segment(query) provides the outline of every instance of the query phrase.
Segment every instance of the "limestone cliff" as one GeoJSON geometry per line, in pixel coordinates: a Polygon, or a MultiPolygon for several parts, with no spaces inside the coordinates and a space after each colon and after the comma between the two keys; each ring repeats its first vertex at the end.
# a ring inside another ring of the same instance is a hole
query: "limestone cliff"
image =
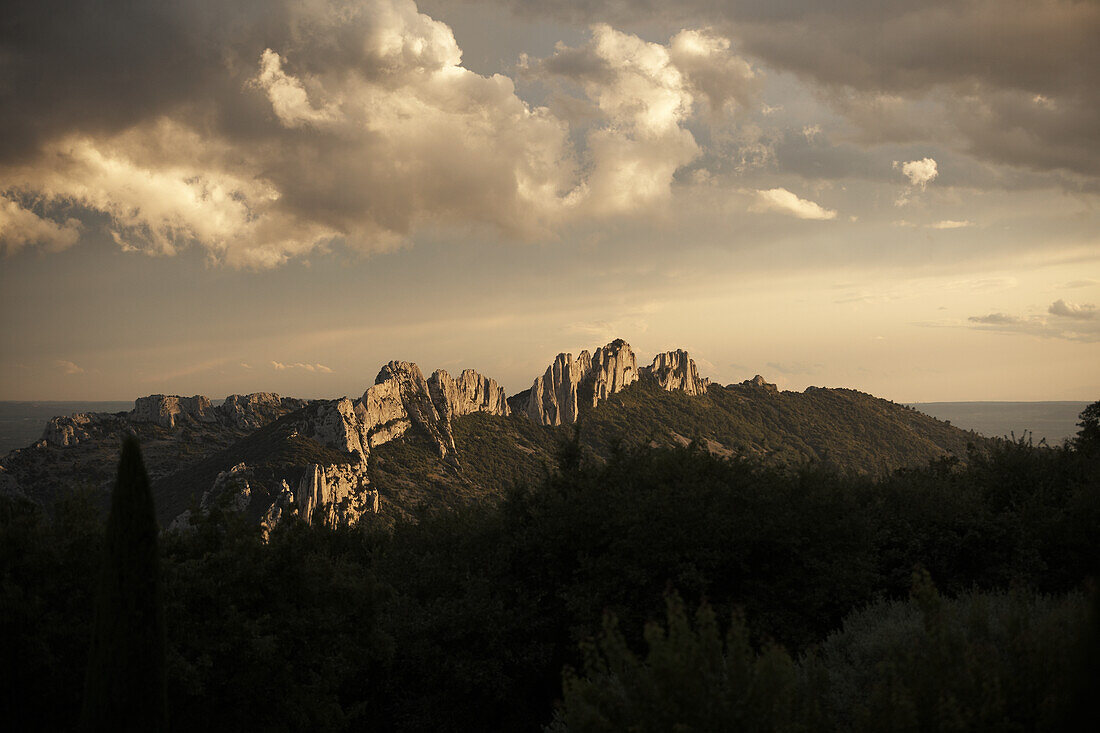
{"type": "Polygon", "coordinates": [[[767,382],[765,378],[758,374],[751,380],[746,380],[740,384],[743,386],[759,388],[771,392],[777,393],[778,391],[776,384],[767,382]]]}
{"type": "Polygon", "coordinates": [[[527,409],[527,413],[537,424],[554,426],[574,423],[578,416],[578,387],[591,368],[592,360],[589,352],[585,349],[575,361],[570,353],[560,353],[542,376],[536,378],[530,391],[527,409]]]}
{"type": "Polygon", "coordinates": [[[172,430],[180,420],[189,418],[201,423],[211,423],[217,420],[210,400],[202,395],[187,397],[157,394],[137,399],[133,410],[127,415],[132,422],[150,422],[172,430]]]}
{"type": "Polygon", "coordinates": [[[213,409],[219,422],[242,429],[254,430],[286,414],[305,406],[308,401],[300,399],[283,397],[272,393],[253,393],[244,395],[229,395],[222,404],[213,409]]]}
{"type": "Polygon", "coordinates": [[[69,416],[60,416],[52,418],[47,422],[41,439],[48,444],[60,447],[67,447],[76,445],[83,441],[95,440],[101,431],[96,429],[107,423],[113,424],[119,422],[115,416],[92,413],[75,413],[69,416]]]}
{"type": "Polygon", "coordinates": [[[597,348],[593,355],[590,370],[587,377],[592,383],[592,398],[591,403],[593,407],[601,400],[606,398],[630,385],[638,379],[638,372],[635,355],[630,346],[623,339],[617,339],[606,346],[597,348]]]}
{"type": "Polygon", "coordinates": [[[311,464],[306,469],[294,494],[294,510],[304,522],[333,527],[357,523],[364,514],[379,512],[379,496],[377,490],[371,490],[364,472],[357,466],[346,464],[327,466],[311,464]]]}
{"type": "Polygon", "coordinates": [[[704,394],[709,384],[709,380],[700,378],[695,363],[685,350],[677,350],[657,354],[649,367],[644,367],[643,372],[651,376],[667,391],[680,390],[690,395],[697,395],[704,394]]]}
{"type": "Polygon", "coordinates": [[[584,350],[576,360],[568,353],[559,354],[544,374],[535,380],[532,387],[526,394],[525,411],[534,422],[543,425],[573,424],[578,418],[580,404],[595,407],[599,402],[624,389],[644,375],[653,376],[665,390],[681,390],[691,395],[704,394],[709,381],[699,377],[696,366],[685,351],[680,350],[658,354],[650,367],[638,368],[635,353],[623,339],[617,339],[598,349],[591,356],[584,350]]]}

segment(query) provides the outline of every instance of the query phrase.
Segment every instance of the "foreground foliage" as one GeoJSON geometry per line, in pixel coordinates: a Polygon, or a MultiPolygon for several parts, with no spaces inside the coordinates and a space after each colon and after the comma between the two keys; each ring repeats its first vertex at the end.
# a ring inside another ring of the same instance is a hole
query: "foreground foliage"
{"type": "MultiPolygon", "coordinates": [[[[782,469],[687,448],[608,447],[607,461],[590,460],[580,439],[563,447],[558,470],[535,485],[515,487],[499,505],[423,514],[414,522],[333,530],[287,525],[262,542],[258,530],[231,513],[214,511],[188,532],[166,534],[162,542],[170,723],[179,730],[536,730],[546,724],[578,730],[621,729],[636,717],[703,731],[715,721],[737,721],[747,729],[874,729],[887,723],[901,729],[1052,729],[1074,711],[1079,689],[1095,682],[1095,667],[1071,659],[1073,650],[1095,649],[1096,633],[1082,621],[1086,581],[1100,570],[1100,451],[1087,435],[1088,421],[1077,444],[1056,449],[1009,441],[970,455],[964,466],[948,459],[879,479],[842,476],[821,465],[782,469]],[[912,581],[915,566],[925,569],[937,588],[912,581]],[[701,608],[691,624],[685,608],[701,608]]],[[[71,498],[52,515],[10,497],[0,504],[0,688],[21,730],[64,730],[76,722],[90,635],[91,605],[102,533],[93,508],[71,498]]]]}
{"type": "Polygon", "coordinates": [[[1081,594],[1053,597],[1021,593],[970,593],[954,600],[941,598],[925,573],[918,573],[909,601],[879,602],[846,618],[842,628],[797,660],[772,643],[755,652],[743,618],[735,614],[723,638],[714,610],[703,603],[692,622],[676,594],[667,598],[667,624],[646,624],[644,657],[632,653],[613,615],[606,616],[598,643],[585,644],[584,676],[567,668],[564,679],[564,700],[548,730],[554,733],[698,731],[813,731],[817,730],[886,731],[958,730],[962,731],[1069,730],[1092,701],[1074,699],[1088,660],[1081,653],[1089,632],[1088,608],[1081,594]]]}

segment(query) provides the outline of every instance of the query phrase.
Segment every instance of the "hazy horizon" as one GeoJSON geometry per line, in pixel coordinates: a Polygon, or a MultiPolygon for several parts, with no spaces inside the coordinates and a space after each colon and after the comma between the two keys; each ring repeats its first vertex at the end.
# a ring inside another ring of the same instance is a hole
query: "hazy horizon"
{"type": "Polygon", "coordinates": [[[844,3],[823,10],[817,3],[708,2],[468,0],[376,0],[213,4],[186,0],[173,4],[84,6],[58,14],[49,3],[18,5],[0,32],[7,83],[0,88],[0,400],[117,400],[153,393],[218,395],[262,391],[310,397],[360,394],[389,359],[414,360],[425,370],[475,368],[517,393],[560,352],[594,348],[622,336],[646,363],[655,352],[684,347],[710,379],[725,384],[761,374],[784,389],[841,385],[897,401],[1074,401],[1100,398],[1100,5],[1059,0],[1025,3],[844,3]]]}

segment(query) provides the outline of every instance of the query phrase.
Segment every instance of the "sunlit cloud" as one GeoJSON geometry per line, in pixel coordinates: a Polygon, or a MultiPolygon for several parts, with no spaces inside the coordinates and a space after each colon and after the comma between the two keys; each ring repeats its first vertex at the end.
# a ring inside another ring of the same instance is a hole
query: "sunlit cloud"
{"type": "Polygon", "coordinates": [[[894,161],[893,167],[900,170],[909,180],[911,185],[918,187],[922,189],[930,182],[936,178],[938,174],[937,164],[934,159],[926,157],[922,159],[905,162],[894,161]]]}
{"type": "Polygon", "coordinates": [[[76,375],[85,373],[85,369],[73,362],[68,360],[56,360],[55,365],[66,375],[76,375]]]}
{"type": "Polygon", "coordinates": [[[272,367],[277,371],[296,370],[300,369],[309,372],[329,374],[335,373],[332,369],[320,363],[304,363],[300,362],[290,363],[283,363],[276,361],[270,361],[272,367]]]}
{"type": "Polygon", "coordinates": [[[1049,314],[1062,317],[1080,320],[1091,320],[1095,318],[1097,314],[1097,307],[1093,304],[1077,304],[1060,299],[1050,305],[1048,309],[1049,314]]]}
{"type": "Polygon", "coordinates": [[[803,219],[820,220],[827,220],[836,219],[837,211],[827,209],[812,201],[800,198],[790,191],[784,188],[774,188],[767,190],[759,190],[755,192],[755,199],[750,206],[749,210],[755,212],[777,212],[803,219]]]}

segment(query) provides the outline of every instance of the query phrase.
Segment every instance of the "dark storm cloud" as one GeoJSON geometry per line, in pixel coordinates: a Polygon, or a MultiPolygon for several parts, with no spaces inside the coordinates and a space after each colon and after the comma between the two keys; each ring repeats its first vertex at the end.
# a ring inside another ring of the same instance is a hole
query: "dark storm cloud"
{"type": "Polygon", "coordinates": [[[739,50],[813,81],[820,92],[863,129],[869,142],[902,142],[941,136],[950,128],[969,152],[988,160],[1040,170],[1063,169],[1090,176],[1100,176],[1100,3],[1090,0],[829,0],[686,0],[674,4],[652,0],[498,0],[523,13],[557,15],[579,21],[710,23],[737,41],[739,50]],[[930,119],[918,103],[932,100],[943,110],[930,119]]]}
{"type": "MultiPolygon", "coordinates": [[[[139,122],[187,106],[196,114],[210,110],[209,99],[223,96],[232,77],[225,70],[253,64],[266,43],[278,43],[280,7],[260,2],[219,3],[206,0],[100,0],[92,3],[68,0],[17,0],[5,4],[0,26],[0,161],[32,157],[41,142],[73,130],[113,133],[139,122]]],[[[227,110],[229,125],[238,112],[227,110]]]]}

